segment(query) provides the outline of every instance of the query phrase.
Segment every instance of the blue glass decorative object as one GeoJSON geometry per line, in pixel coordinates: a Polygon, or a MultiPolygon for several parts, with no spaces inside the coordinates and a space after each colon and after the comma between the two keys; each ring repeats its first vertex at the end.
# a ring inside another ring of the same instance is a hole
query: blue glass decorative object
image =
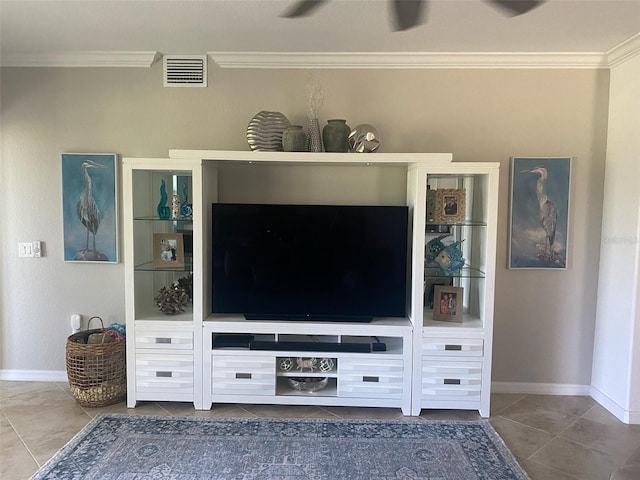
{"type": "Polygon", "coordinates": [[[459,275],[461,270],[465,264],[465,260],[462,255],[461,245],[464,240],[445,245],[441,240],[449,235],[443,235],[430,240],[427,244],[427,249],[425,259],[425,267],[427,270],[427,275],[433,275],[454,276],[459,275]]]}
{"type": "Polygon", "coordinates": [[[192,204],[188,203],[187,183],[186,185],[186,182],[183,186],[183,190],[181,210],[181,215],[184,217],[191,217],[193,212],[192,208],[192,204]]]}
{"type": "Polygon", "coordinates": [[[171,208],[167,204],[166,182],[162,179],[160,189],[160,201],[157,207],[157,212],[160,219],[169,219],[171,215],[171,208]]]}

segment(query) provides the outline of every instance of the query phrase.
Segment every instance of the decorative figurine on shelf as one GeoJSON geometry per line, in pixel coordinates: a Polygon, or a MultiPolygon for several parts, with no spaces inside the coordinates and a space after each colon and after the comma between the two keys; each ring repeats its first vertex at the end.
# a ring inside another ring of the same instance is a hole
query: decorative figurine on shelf
{"type": "Polygon", "coordinates": [[[161,288],[154,298],[156,304],[160,311],[168,315],[174,315],[183,312],[189,301],[189,294],[182,288],[174,283],[161,288]]]}
{"type": "Polygon", "coordinates": [[[189,273],[186,277],[180,278],[176,283],[163,286],[154,298],[155,303],[160,311],[168,315],[174,315],[183,312],[185,308],[192,299],[193,285],[193,275],[189,273]]]}
{"type": "Polygon", "coordinates": [[[162,179],[160,189],[160,201],[157,207],[157,211],[159,218],[164,219],[169,219],[171,215],[171,209],[167,205],[166,182],[162,179]]]}
{"type": "Polygon", "coordinates": [[[320,360],[319,367],[320,371],[324,373],[330,372],[334,367],[334,362],[332,358],[323,358],[320,360]]]}
{"type": "Polygon", "coordinates": [[[280,359],[280,369],[285,372],[286,372],[290,371],[293,367],[293,362],[290,357],[285,357],[280,359]]]}
{"type": "Polygon", "coordinates": [[[458,275],[465,264],[465,260],[462,255],[461,245],[464,240],[445,245],[441,240],[449,235],[443,235],[430,240],[427,244],[425,259],[425,275],[432,276],[453,276],[458,275]]]}
{"type": "Polygon", "coordinates": [[[193,213],[193,211],[192,204],[188,203],[187,185],[186,182],[183,186],[183,192],[182,196],[183,200],[180,212],[183,217],[191,217],[193,213]]]}
{"type": "Polygon", "coordinates": [[[380,138],[375,128],[369,124],[361,124],[351,131],[348,138],[349,147],[350,151],[358,153],[372,153],[378,150],[380,143],[380,138]]]}
{"type": "Polygon", "coordinates": [[[309,372],[313,372],[317,367],[317,359],[315,358],[308,358],[298,357],[296,360],[297,365],[297,369],[302,373],[305,369],[309,369],[309,372]]]}
{"type": "Polygon", "coordinates": [[[181,212],[181,200],[180,195],[176,194],[172,194],[171,216],[172,221],[173,220],[177,220],[180,218],[181,212]]]}
{"type": "Polygon", "coordinates": [[[442,239],[446,238],[449,235],[445,234],[432,239],[427,244],[425,255],[425,264],[431,263],[440,252],[445,249],[445,245],[442,243],[442,239]]]}

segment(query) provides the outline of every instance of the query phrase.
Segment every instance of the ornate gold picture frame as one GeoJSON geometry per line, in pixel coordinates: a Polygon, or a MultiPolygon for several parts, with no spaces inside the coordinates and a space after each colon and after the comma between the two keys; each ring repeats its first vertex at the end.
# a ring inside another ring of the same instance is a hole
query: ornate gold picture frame
{"type": "Polygon", "coordinates": [[[465,221],[466,200],[465,189],[436,189],[436,203],[435,212],[436,222],[444,224],[461,223],[465,221]]]}

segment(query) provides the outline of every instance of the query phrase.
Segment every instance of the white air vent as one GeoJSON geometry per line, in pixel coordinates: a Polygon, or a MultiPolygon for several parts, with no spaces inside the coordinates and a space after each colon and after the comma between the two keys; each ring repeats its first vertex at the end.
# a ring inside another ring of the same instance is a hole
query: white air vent
{"type": "Polygon", "coordinates": [[[179,55],[163,56],[164,87],[207,87],[207,59],[206,55],[179,55]]]}

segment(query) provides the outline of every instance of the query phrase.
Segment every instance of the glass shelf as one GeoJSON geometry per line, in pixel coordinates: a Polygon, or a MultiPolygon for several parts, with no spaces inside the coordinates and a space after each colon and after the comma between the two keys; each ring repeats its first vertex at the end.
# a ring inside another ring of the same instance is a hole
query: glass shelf
{"type": "Polygon", "coordinates": [[[438,268],[425,266],[424,274],[425,278],[437,278],[441,277],[444,278],[485,278],[485,273],[479,269],[471,266],[464,266],[458,274],[454,275],[443,274],[438,268]]]}
{"type": "Polygon", "coordinates": [[[185,262],[184,266],[178,267],[169,267],[163,268],[155,266],[153,262],[143,263],[134,267],[135,272],[136,271],[161,272],[189,272],[189,273],[193,271],[193,261],[189,261],[185,262]]]}
{"type": "Polygon", "coordinates": [[[193,222],[193,217],[182,216],[178,218],[172,219],[173,218],[164,219],[157,216],[137,216],[139,217],[134,217],[133,221],[147,221],[170,222],[184,222],[189,223],[193,222]]]}
{"type": "Polygon", "coordinates": [[[428,181],[435,180],[440,180],[447,179],[445,180],[453,179],[457,180],[462,179],[468,179],[473,180],[480,175],[473,173],[428,173],[428,181]]]}
{"type": "MultiPolygon", "coordinates": [[[[482,221],[468,220],[463,221],[465,222],[452,223],[448,223],[444,224],[439,222],[433,222],[429,221],[425,222],[425,226],[443,226],[454,227],[458,226],[465,227],[485,227],[487,226],[486,222],[482,221]]],[[[432,234],[436,234],[441,233],[436,231],[427,231],[427,233],[432,234]]],[[[441,232],[444,234],[445,232],[441,232]]]]}

